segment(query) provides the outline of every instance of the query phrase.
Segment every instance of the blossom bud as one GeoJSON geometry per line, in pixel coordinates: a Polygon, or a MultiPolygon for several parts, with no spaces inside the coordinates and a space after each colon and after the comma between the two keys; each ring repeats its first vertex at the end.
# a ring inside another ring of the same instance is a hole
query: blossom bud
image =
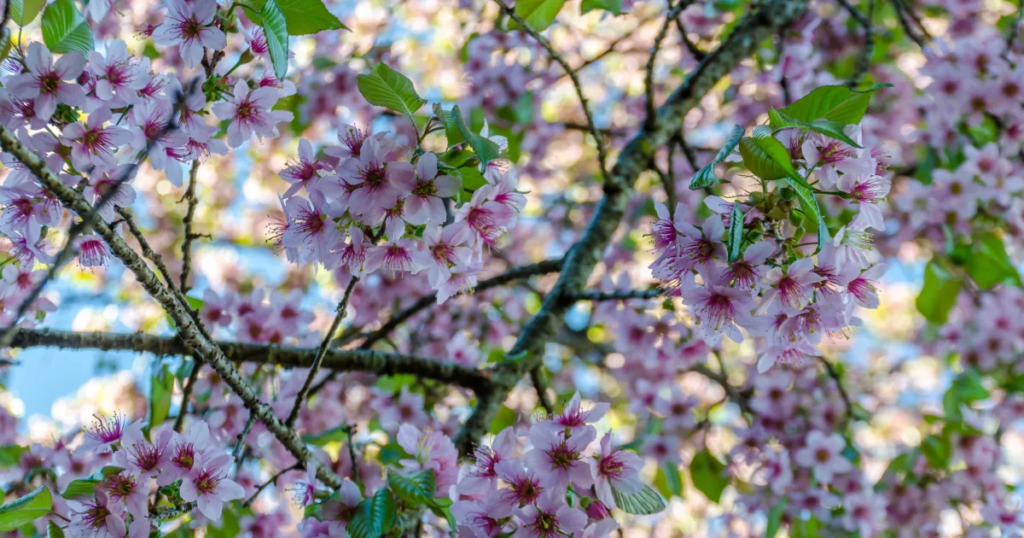
{"type": "Polygon", "coordinates": [[[586,512],[589,517],[594,520],[601,520],[610,517],[610,513],[607,507],[601,501],[592,501],[586,508],[586,512]]]}

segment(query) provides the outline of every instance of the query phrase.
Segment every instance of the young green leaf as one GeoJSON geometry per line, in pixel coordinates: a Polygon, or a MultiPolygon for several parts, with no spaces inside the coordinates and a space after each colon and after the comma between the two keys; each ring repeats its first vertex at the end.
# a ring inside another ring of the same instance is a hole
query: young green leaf
{"type": "Polygon", "coordinates": [[[82,497],[89,497],[93,495],[95,487],[109,476],[123,471],[122,468],[115,466],[105,466],[99,470],[95,472],[87,478],[78,479],[71,481],[65,489],[61,496],[67,499],[72,499],[82,497]]]}
{"type": "Polygon", "coordinates": [[[473,132],[466,123],[458,106],[452,109],[452,117],[459,131],[474,151],[479,159],[481,168],[484,169],[488,163],[498,158],[500,154],[500,149],[496,143],[473,132]]]}
{"type": "Polygon", "coordinates": [[[277,80],[284,80],[288,65],[288,33],[286,19],[276,0],[267,0],[261,11],[262,24],[275,74],[277,80]]]}
{"type": "Polygon", "coordinates": [[[621,14],[623,6],[623,0],[583,0],[581,7],[581,14],[586,14],[591,11],[600,9],[616,15],[621,14]]]}
{"type": "Polygon", "coordinates": [[[817,247],[815,252],[819,252],[830,239],[830,235],[819,205],[812,189],[799,175],[794,175],[782,179],[795,191],[800,203],[801,209],[804,213],[806,218],[811,218],[817,224],[817,247]]]}
{"type": "Polygon", "coordinates": [[[822,134],[828,137],[842,142],[850,146],[857,148],[863,147],[844,133],[844,124],[838,122],[827,120],[817,120],[808,122],[791,117],[781,112],[771,109],[769,113],[770,122],[774,124],[776,116],[782,122],[788,123],[787,127],[792,126],[800,127],[806,129],[822,134]]]}
{"type": "Polygon", "coordinates": [[[619,490],[613,486],[611,487],[612,493],[618,507],[627,513],[637,515],[650,515],[659,513],[665,509],[666,505],[665,501],[660,494],[645,483],[636,493],[626,493],[619,490]]]}
{"type": "MultiPolygon", "coordinates": [[[[782,114],[801,121],[810,122],[821,119],[837,122],[841,124],[856,124],[860,122],[866,112],[872,92],[883,87],[891,87],[891,84],[879,84],[862,91],[854,90],[842,85],[823,86],[813,90],[807,95],[781,110],[782,114]]],[[[772,129],[786,127],[785,121],[778,123],[779,118],[769,118],[772,129]]]]}
{"type": "Polygon", "coordinates": [[[379,538],[392,529],[396,519],[397,504],[389,489],[380,487],[372,497],[364,499],[356,506],[354,514],[346,526],[346,531],[354,538],[379,538]]]}
{"type": "Polygon", "coordinates": [[[1021,287],[1021,277],[1016,267],[1006,252],[1004,242],[998,235],[987,233],[973,239],[971,254],[967,263],[967,271],[972,280],[983,290],[988,290],[1000,283],[1008,283],[1021,287]]]}
{"type": "Polygon", "coordinates": [[[769,510],[767,525],[765,534],[765,538],[774,538],[778,531],[781,525],[782,516],[786,508],[788,499],[784,497],[769,510]]]}
{"type": "Polygon", "coordinates": [[[10,0],[10,19],[19,26],[23,27],[32,22],[46,4],[46,0],[10,0]]]}
{"type": "Polygon", "coordinates": [[[720,180],[714,173],[714,167],[730,155],[739,143],[744,133],[744,127],[735,124],[724,146],[721,148],[712,161],[697,171],[691,180],[689,187],[692,190],[696,190],[711,186],[720,180]]]}
{"type": "MultiPolygon", "coordinates": [[[[277,3],[287,22],[287,31],[289,35],[308,35],[331,30],[349,30],[333,13],[331,13],[321,0],[277,0],[277,3]]],[[[251,8],[246,8],[245,13],[254,23],[262,26],[261,12],[266,0],[251,1],[251,8]]]]}
{"type": "Polygon", "coordinates": [[[84,17],[77,8],[72,0],[57,0],[46,7],[42,17],[42,27],[43,41],[52,52],[59,53],[65,53],[76,51],[87,54],[94,49],[93,33],[84,17]]]}
{"type": "Polygon", "coordinates": [[[927,320],[937,324],[943,324],[947,321],[949,312],[955,304],[963,282],[961,278],[955,276],[938,261],[934,259],[926,265],[923,287],[915,302],[917,309],[927,320]]]}
{"type": "Polygon", "coordinates": [[[733,207],[730,218],[730,223],[728,235],[728,261],[732,263],[738,260],[740,256],[744,230],[744,220],[745,216],[740,207],[738,202],[733,204],[733,207]]]}
{"type": "Polygon", "coordinates": [[[167,365],[164,365],[151,375],[150,382],[149,421],[148,428],[152,429],[160,424],[167,418],[170,409],[174,383],[174,377],[167,365]]]}
{"type": "Polygon", "coordinates": [[[952,449],[950,441],[946,438],[933,435],[930,435],[923,440],[920,447],[922,453],[933,468],[943,470],[948,467],[952,449]]]}
{"type": "Polygon", "coordinates": [[[796,175],[789,152],[783,144],[768,134],[755,129],[755,136],[742,138],[739,143],[740,152],[745,167],[762,180],[770,181],[796,175]]]}
{"type": "Polygon", "coordinates": [[[28,451],[30,448],[12,444],[0,447],[0,468],[7,468],[17,465],[20,459],[21,455],[28,451]]]}
{"type": "Polygon", "coordinates": [[[436,493],[436,479],[433,470],[428,469],[410,476],[404,476],[393,470],[388,470],[388,484],[394,494],[408,505],[413,506],[418,506],[430,503],[436,493]]]}
{"type": "Polygon", "coordinates": [[[367,101],[376,106],[382,106],[410,117],[418,111],[424,102],[418,95],[411,80],[383,63],[378,63],[372,68],[370,73],[358,76],[357,84],[360,92],[367,101]]]}
{"type": "Polygon", "coordinates": [[[30,493],[0,507],[0,532],[7,532],[15,530],[49,513],[52,507],[52,496],[50,492],[45,486],[41,486],[30,493]]]}
{"type": "Polygon", "coordinates": [[[65,538],[65,535],[63,531],[57,524],[52,521],[48,521],[47,530],[46,538],[65,538]]]}
{"type": "Polygon", "coordinates": [[[548,28],[555,19],[558,13],[563,7],[565,0],[518,0],[514,7],[514,12],[525,20],[528,25],[535,30],[542,31],[548,28]]]}
{"type": "Polygon", "coordinates": [[[724,490],[729,483],[729,478],[725,472],[726,466],[706,449],[693,456],[690,466],[691,478],[694,486],[713,502],[718,503],[724,490]]]}

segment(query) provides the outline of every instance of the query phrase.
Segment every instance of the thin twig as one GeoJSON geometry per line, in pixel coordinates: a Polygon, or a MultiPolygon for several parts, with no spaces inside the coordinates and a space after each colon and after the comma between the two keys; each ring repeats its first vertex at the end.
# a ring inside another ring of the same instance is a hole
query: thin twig
{"type": "Polygon", "coordinates": [[[561,54],[556,51],[549,41],[533,28],[503,0],[494,0],[508,16],[537,41],[541,46],[547,50],[552,60],[559,64],[571,79],[574,87],[587,120],[588,130],[594,139],[599,157],[601,174],[606,182],[610,179],[606,167],[608,157],[602,134],[598,129],[583,90],[583,86],[576,71],[572,68],[561,54]]]}
{"type": "Polygon", "coordinates": [[[336,309],[336,314],[329,328],[324,336],[305,381],[298,393],[291,411],[285,423],[289,427],[293,427],[308,394],[313,381],[318,374],[323,360],[338,329],[346,314],[347,307],[355,286],[359,280],[358,277],[352,276],[343,296],[336,309]]]}
{"type": "Polygon", "coordinates": [[[202,364],[193,359],[191,371],[188,378],[183,386],[181,403],[179,412],[173,427],[174,431],[181,432],[185,416],[186,416],[191,395],[194,389],[194,385],[202,368],[202,364]]]}
{"type": "Polygon", "coordinates": [[[191,259],[192,255],[191,250],[193,240],[197,237],[193,232],[192,228],[195,213],[198,202],[195,193],[200,162],[196,159],[192,164],[189,177],[189,183],[184,197],[188,202],[187,212],[183,220],[184,228],[184,237],[182,245],[182,267],[179,280],[179,286],[183,295],[187,295],[190,288],[188,282],[191,266],[191,259]]]}
{"type": "Polygon", "coordinates": [[[258,487],[251,497],[248,498],[243,504],[243,508],[249,508],[253,502],[265,488],[272,484],[276,485],[277,480],[286,473],[295,470],[300,470],[303,468],[298,463],[290,467],[281,470],[265,482],[258,487]]]}
{"type": "Polygon", "coordinates": [[[358,470],[357,466],[355,444],[354,445],[355,425],[347,424],[342,427],[347,436],[346,442],[350,458],[350,477],[353,482],[358,482],[358,470]]]}
{"type": "Polygon", "coordinates": [[[145,257],[154,263],[163,277],[166,285],[170,289],[176,289],[174,281],[167,266],[164,262],[161,255],[157,253],[153,250],[140,229],[139,229],[132,216],[125,208],[117,207],[117,213],[122,216],[122,221],[126,224],[130,232],[139,244],[145,257]]]}
{"type": "Polygon", "coordinates": [[[844,415],[844,422],[848,422],[853,417],[853,404],[840,374],[833,364],[821,356],[817,356],[818,360],[824,365],[827,373],[834,381],[841,398],[844,403],[845,408],[844,415]]]}
{"type": "Polygon", "coordinates": [[[232,453],[237,465],[240,461],[245,448],[246,439],[253,427],[256,421],[256,416],[254,413],[250,413],[250,415],[244,426],[242,431],[238,435],[236,439],[236,443],[232,453]]]}
{"type": "Polygon", "coordinates": [[[650,127],[655,119],[656,109],[654,91],[654,70],[658,53],[672,23],[678,16],[681,11],[689,2],[681,0],[678,4],[670,9],[658,33],[655,38],[645,70],[645,93],[646,99],[645,104],[646,114],[645,125],[650,127]]]}
{"type": "Polygon", "coordinates": [[[531,381],[535,389],[539,402],[549,416],[553,416],[555,413],[555,409],[553,404],[548,396],[546,384],[544,382],[540,366],[530,371],[531,381]]]}
{"type": "Polygon", "coordinates": [[[846,9],[854,20],[863,28],[864,34],[864,43],[856,62],[853,75],[847,83],[848,87],[857,87],[869,68],[874,48],[874,30],[872,22],[876,4],[876,0],[868,0],[869,3],[867,15],[862,14],[849,0],[838,0],[841,5],[846,9]]]}

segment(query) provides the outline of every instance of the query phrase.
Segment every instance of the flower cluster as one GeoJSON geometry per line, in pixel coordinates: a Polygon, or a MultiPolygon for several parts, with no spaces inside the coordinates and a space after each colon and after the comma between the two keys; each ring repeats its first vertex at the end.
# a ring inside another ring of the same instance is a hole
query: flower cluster
{"type": "Polygon", "coordinates": [[[691,221],[694,216],[683,203],[672,214],[662,203],[657,206],[658,219],[652,232],[658,258],[651,266],[652,274],[675,292],[689,309],[706,344],[717,347],[723,334],[737,343],[745,340],[741,329],[760,340],[759,370],[764,371],[777,363],[800,365],[817,354],[816,347],[825,335],[842,335],[856,322],[854,307],[877,308],[876,282],[885,268],[868,260],[871,248],[869,228],[883,229],[882,214],[877,204],[888,194],[890,183],[884,175],[886,164],[879,152],[848,145],[860,139],[857,127],[847,127],[849,143],[793,128],[780,131],[806,184],[787,187],[763,180],[764,190],[730,202],[713,195],[703,201],[712,214],[697,228],[691,221]],[[798,189],[838,197],[856,208],[855,216],[815,253],[800,224],[814,217],[797,205],[798,189]],[[730,256],[729,247],[742,241],[742,252],[730,256]],[[739,227],[744,236],[734,239],[727,235],[739,227]],[[742,226],[730,222],[737,214],[743,218],[742,226]]]}
{"type": "Polygon", "coordinates": [[[347,273],[360,277],[379,271],[392,277],[400,274],[425,272],[440,304],[452,296],[472,289],[482,268],[484,250],[493,246],[516,222],[526,198],[516,190],[518,180],[516,171],[495,163],[488,165],[482,176],[487,181],[468,196],[462,181],[450,173],[460,173],[429,151],[408,160],[409,149],[398,144],[382,133],[372,134],[353,126],[344,126],[339,133],[340,147],[323,147],[323,155],[316,155],[308,141],[300,141],[299,160],[281,172],[281,177],[293,185],[281,199],[286,221],[277,226],[275,240],[293,263],[319,263],[329,269],[343,268],[347,273]],[[452,202],[462,196],[469,197],[455,208],[452,202]],[[297,194],[305,190],[306,198],[297,194]]]}
{"type": "Polygon", "coordinates": [[[176,485],[177,494],[172,494],[171,501],[179,504],[185,510],[196,510],[211,521],[220,521],[225,502],[243,498],[243,488],[227,477],[234,460],[212,440],[209,427],[206,422],[194,422],[183,435],[168,427],[159,428],[145,435],[142,421],[127,422],[121,414],[97,421],[74,454],[109,454],[111,464],[103,467],[100,480],[82,483],[92,486],[89,494],[71,484],[65,494],[70,515],[66,530],[70,536],[106,536],[140,538],[147,537],[160,520],[151,520],[158,510],[149,503],[154,490],[168,491],[176,485]]]}

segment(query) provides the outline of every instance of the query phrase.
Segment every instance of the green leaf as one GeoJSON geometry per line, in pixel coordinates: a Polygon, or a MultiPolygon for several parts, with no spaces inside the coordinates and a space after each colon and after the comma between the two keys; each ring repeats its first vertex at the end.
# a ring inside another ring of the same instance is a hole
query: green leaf
{"type": "Polygon", "coordinates": [[[332,428],[316,434],[304,434],[301,438],[305,444],[317,446],[323,446],[329,443],[345,441],[348,436],[346,428],[343,425],[338,427],[332,428]]]}
{"type": "Polygon", "coordinates": [[[761,126],[754,130],[753,137],[745,137],[739,142],[740,151],[745,166],[762,180],[783,180],[793,189],[799,200],[805,218],[810,218],[817,227],[817,252],[830,240],[828,229],[813,191],[803,178],[796,173],[788,151],[783,144],[771,136],[771,129],[761,126]]]}
{"type": "Polygon", "coordinates": [[[739,143],[740,153],[743,159],[744,166],[754,174],[763,180],[769,181],[797,175],[788,150],[780,141],[771,136],[771,130],[758,127],[754,132],[754,136],[741,139],[739,143]]]}
{"type": "Polygon", "coordinates": [[[962,279],[949,272],[940,261],[934,259],[926,265],[923,287],[915,302],[917,309],[927,320],[937,324],[942,324],[946,323],[950,311],[955,305],[963,283],[962,279]]]}
{"type": "Polygon", "coordinates": [[[623,5],[623,0],[583,0],[581,7],[581,14],[585,14],[591,11],[600,9],[607,11],[615,15],[621,14],[623,5]]]}
{"type": "Polygon", "coordinates": [[[496,143],[473,132],[466,123],[458,106],[455,106],[452,111],[452,115],[458,130],[474,151],[478,157],[481,163],[480,168],[485,168],[488,163],[498,158],[500,154],[500,149],[496,143]]]}
{"type": "Polygon", "coordinates": [[[0,507],[0,532],[6,532],[15,530],[49,513],[52,507],[52,496],[50,492],[44,485],[30,493],[0,507]]]}
{"type": "Polygon", "coordinates": [[[23,27],[32,22],[46,4],[46,0],[10,0],[10,19],[21,27],[23,27]]]}
{"type": "Polygon", "coordinates": [[[0,468],[7,468],[17,465],[20,459],[21,455],[28,451],[28,447],[13,444],[0,447],[0,468]]]}
{"type": "Polygon", "coordinates": [[[457,529],[457,522],[450,508],[452,502],[449,498],[439,497],[437,498],[432,498],[428,504],[429,509],[438,517],[445,519],[448,523],[450,529],[457,529]]]}
{"type": "Polygon", "coordinates": [[[773,124],[780,122],[787,124],[785,128],[792,127],[799,127],[810,130],[840,141],[850,146],[857,148],[863,148],[845,134],[844,129],[845,124],[828,120],[817,120],[808,122],[788,116],[781,112],[771,109],[769,112],[770,123],[773,124]]]}
{"type": "Polygon", "coordinates": [[[424,102],[418,95],[411,80],[383,63],[378,63],[372,67],[370,74],[358,75],[357,84],[360,92],[367,101],[376,106],[382,106],[410,117],[419,110],[424,102]]]}
{"type": "Polygon", "coordinates": [[[730,218],[730,225],[728,235],[728,261],[732,263],[738,260],[741,254],[741,248],[743,240],[744,224],[745,215],[740,208],[739,202],[733,204],[733,208],[730,218]]]}
{"type": "Polygon", "coordinates": [[[455,123],[452,113],[444,110],[440,103],[433,103],[433,110],[434,116],[438,118],[444,122],[448,148],[457,145],[465,140],[455,123]]]}
{"type": "Polygon", "coordinates": [[[921,444],[921,451],[932,467],[942,470],[948,467],[951,454],[951,445],[949,440],[943,437],[939,437],[934,435],[930,435],[923,440],[921,444]]]}
{"type": "Polygon", "coordinates": [[[998,236],[992,233],[986,233],[974,239],[967,267],[967,273],[976,284],[983,290],[988,290],[1000,283],[1009,283],[1020,286],[1021,280],[1019,272],[1007,254],[1003,240],[998,236]]]}
{"type": "Polygon", "coordinates": [[[42,17],[42,27],[43,41],[52,52],[59,53],[65,53],[76,51],[86,54],[94,49],[93,33],[84,17],[79,11],[72,0],[57,0],[46,7],[42,17]]]}
{"type": "Polygon", "coordinates": [[[496,435],[508,427],[514,426],[518,418],[517,412],[507,406],[503,405],[495,415],[489,429],[489,433],[496,435]]]}
{"type": "Polygon", "coordinates": [[[654,481],[658,490],[664,497],[669,498],[673,496],[682,496],[683,488],[682,477],[676,464],[671,462],[666,462],[659,467],[654,481]]]}
{"type": "Polygon", "coordinates": [[[394,494],[408,505],[414,507],[430,503],[436,493],[436,479],[433,470],[428,469],[410,476],[404,476],[393,470],[388,470],[388,485],[394,494]]]}
{"type": "Polygon", "coordinates": [[[725,145],[721,148],[712,161],[697,171],[691,180],[689,187],[692,190],[696,190],[711,186],[718,182],[719,178],[714,174],[714,167],[721,162],[731,154],[739,143],[744,133],[744,127],[735,124],[725,145]]]}
{"type": "MultiPolygon", "coordinates": [[[[549,27],[555,19],[558,13],[563,7],[565,0],[518,0],[514,7],[514,12],[525,20],[530,27],[538,31],[542,31],[549,27]]],[[[510,25],[510,27],[515,26],[519,25],[510,25]]]]}
{"type": "Polygon", "coordinates": [[[65,535],[62,529],[58,526],[53,521],[49,521],[47,527],[47,538],[65,538],[65,535]]]}
{"type": "Polygon", "coordinates": [[[373,497],[363,499],[356,507],[353,516],[346,526],[347,532],[354,538],[379,538],[390,530],[395,525],[397,505],[390,491],[386,488],[379,488],[373,497]]]}
{"type": "Polygon", "coordinates": [[[276,0],[267,0],[261,11],[262,24],[275,74],[277,80],[285,80],[288,64],[288,33],[286,19],[276,0]]]}
{"type": "Polygon", "coordinates": [[[174,376],[170,371],[169,367],[165,364],[150,376],[149,422],[148,427],[150,430],[163,422],[167,417],[170,410],[174,384],[174,376]]]}
{"type": "Polygon", "coordinates": [[[649,515],[656,514],[664,510],[667,507],[665,501],[659,493],[645,484],[636,492],[631,494],[623,492],[612,486],[612,493],[618,507],[626,513],[637,515],[649,515]]]}
{"type": "Polygon", "coordinates": [[[73,499],[83,497],[91,497],[94,493],[95,487],[109,476],[123,471],[122,468],[114,466],[105,466],[93,474],[88,478],[72,480],[61,495],[61,496],[67,499],[73,499]]]}
{"type": "Polygon", "coordinates": [[[713,502],[718,503],[724,490],[729,483],[729,478],[725,473],[726,466],[705,448],[693,457],[690,466],[691,479],[695,487],[713,502]]]}
{"type": "Polygon", "coordinates": [[[784,497],[770,509],[768,516],[765,538],[774,538],[780,528],[781,520],[788,502],[788,498],[784,497]]]}
{"type": "Polygon", "coordinates": [[[817,224],[817,248],[815,252],[820,251],[826,243],[830,241],[830,235],[819,205],[812,189],[799,175],[783,179],[795,192],[800,202],[801,209],[805,214],[805,218],[810,218],[817,224]]]}
{"type": "MultiPolygon", "coordinates": [[[[287,30],[289,35],[307,35],[329,30],[349,30],[335,15],[334,16],[320,0],[278,0],[277,3],[287,22],[287,30]]],[[[254,23],[262,26],[262,18],[261,13],[266,0],[256,0],[249,6],[243,5],[246,9],[246,14],[254,23]]]]}
{"type": "MultiPolygon", "coordinates": [[[[805,122],[813,122],[820,119],[828,120],[842,124],[856,124],[860,122],[866,112],[872,92],[882,87],[891,87],[891,84],[879,84],[860,91],[839,85],[823,86],[815,89],[805,96],[779,111],[786,116],[805,122]]],[[[770,124],[773,130],[787,126],[776,122],[778,118],[773,119],[770,114],[770,124]]]]}

